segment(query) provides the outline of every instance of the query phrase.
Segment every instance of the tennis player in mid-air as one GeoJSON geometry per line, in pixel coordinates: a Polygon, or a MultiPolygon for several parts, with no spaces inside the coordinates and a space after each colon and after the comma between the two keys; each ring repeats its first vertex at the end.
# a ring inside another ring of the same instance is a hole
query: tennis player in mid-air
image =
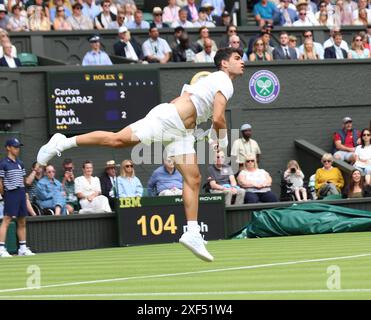
{"type": "Polygon", "coordinates": [[[211,118],[213,127],[216,133],[218,148],[226,148],[228,144],[226,129],[225,111],[227,102],[233,95],[233,80],[244,72],[244,63],[242,59],[242,53],[239,49],[229,48],[222,48],[217,51],[214,61],[218,71],[212,73],[193,84],[184,86],[181,95],[170,103],[162,103],[152,109],[144,118],[133,123],[116,133],[103,131],[97,131],[68,138],[59,133],[52,136],[49,142],[40,148],[37,157],[37,163],[45,165],[56,155],[68,149],[79,146],[107,146],[116,148],[131,147],[141,142],[148,145],[155,141],[160,141],[164,144],[167,155],[173,159],[176,167],[183,176],[183,199],[187,224],[187,230],[181,237],[179,242],[189,249],[202,260],[211,262],[215,259],[206,249],[204,240],[200,233],[198,222],[199,191],[201,182],[201,177],[198,166],[196,153],[194,148],[195,138],[193,134],[195,126],[211,118]]]}

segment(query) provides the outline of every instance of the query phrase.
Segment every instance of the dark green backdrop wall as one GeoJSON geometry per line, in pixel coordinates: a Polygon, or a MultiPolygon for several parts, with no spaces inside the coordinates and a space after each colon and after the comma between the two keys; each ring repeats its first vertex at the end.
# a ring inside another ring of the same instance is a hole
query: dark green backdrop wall
{"type": "MultiPolygon", "coordinates": [[[[228,120],[231,128],[239,128],[242,123],[247,122],[253,125],[253,138],[259,142],[263,153],[261,166],[272,174],[274,181],[274,190],[278,191],[279,178],[278,171],[285,168],[287,161],[297,157],[293,141],[299,138],[307,140],[326,150],[331,150],[331,134],[341,126],[341,119],[345,116],[352,116],[356,128],[368,127],[371,117],[371,93],[369,87],[371,68],[371,61],[330,62],[326,61],[312,62],[298,62],[290,61],[286,63],[248,63],[244,76],[235,81],[235,93],[228,106],[228,120]],[[280,95],[273,103],[266,105],[259,104],[252,99],[248,90],[248,82],[253,73],[265,69],[276,73],[281,85],[280,95]]],[[[12,123],[12,131],[19,132],[25,146],[22,152],[22,157],[28,167],[34,161],[39,147],[47,141],[48,137],[47,129],[46,72],[57,70],[88,70],[82,67],[70,66],[62,67],[56,66],[31,69],[24,68],[13,71],[0,71],[0,127],[6,122],[12,123]]],[[[188,82],[196,72],[203,70],[213,71],[209,65],[170,64],[160,67],[161,99],[165,102],[171,100],[179,94],[183,84],[188,82]]],[[[107,160],[114,159],[118,162],[130,156],[130,150],[118,150],[91,147],[75,149],[65,152],[62,158],[56,158],[54,162],[59,169],[63,158],[72,157],[78,166],[86,159],[94,160],[98,174],[107,160]]],[[[156,164],[137,167],[137,174],[145,185],[156,164]]],[[[146,67],[133,65],[116,65],[108,68],[124,70],[146,67]]],[[[0,137],[3,142],[8,134],[1,133],[0,137]]],[[[312,173],[306,171],[306,176],[312,173]]],[[[202,166],[202,173],[206,168],[202,166]]]]}

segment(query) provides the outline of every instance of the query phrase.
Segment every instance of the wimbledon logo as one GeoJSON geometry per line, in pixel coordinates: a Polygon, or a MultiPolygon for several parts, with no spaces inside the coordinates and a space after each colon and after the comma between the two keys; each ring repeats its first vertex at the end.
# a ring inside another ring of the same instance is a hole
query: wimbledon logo
{"type": "Polygon", "coordinates": [[[280,89],[280,84],[277,76],[273,73],[267,70],[262,70],[253,74],[249,82],[249,90],[251,95],[256,102],[267,104],[272,102],[278,97],[280,89]]]}

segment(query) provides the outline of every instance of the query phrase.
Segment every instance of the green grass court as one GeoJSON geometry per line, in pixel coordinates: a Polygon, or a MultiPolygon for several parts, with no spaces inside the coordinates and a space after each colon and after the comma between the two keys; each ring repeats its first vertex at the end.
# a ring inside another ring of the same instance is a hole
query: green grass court
{"type": "Polygon", "coordinates": [[[356,299],[371,299],[371,232],[290,237],[213,241],[209,242],[208,248],[215,258],[213,264],[200,261],[178,243],[97,250],[42,254],[32,257],[16,257],[0,260],[0,299],[167,299],[356,299]],[[33,265],[39,266],[41,275],[41,289],[26,289],[28,276],[27,268],[33,265]],[[330,276],[327,272],[328,266],[336,266],[340,268],[341,290],[329,290],[326,284],[330,276]]]}

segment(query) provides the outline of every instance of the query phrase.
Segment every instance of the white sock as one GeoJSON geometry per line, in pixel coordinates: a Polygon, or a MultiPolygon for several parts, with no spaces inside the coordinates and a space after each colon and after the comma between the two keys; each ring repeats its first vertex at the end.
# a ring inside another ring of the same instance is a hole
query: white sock
{"type": "Polygon", "coordinates": [[[200,228],[197,221],[187,221],[187,229],[189,232],[193,232],[198,233],[200,230],[200,228]]]}
{"type": "Polygon", "coordinates": [[[19,249],[22,251],[26,250],[26,241],[19,241],[19,249]]]}
{"type": "Polygon", "coordinates": [[[58,147],[58,150],[61,151],[61,152],[74,147],[77,147],[76,138],[76,136],[61,140],[57,147],[58,147]]]}

